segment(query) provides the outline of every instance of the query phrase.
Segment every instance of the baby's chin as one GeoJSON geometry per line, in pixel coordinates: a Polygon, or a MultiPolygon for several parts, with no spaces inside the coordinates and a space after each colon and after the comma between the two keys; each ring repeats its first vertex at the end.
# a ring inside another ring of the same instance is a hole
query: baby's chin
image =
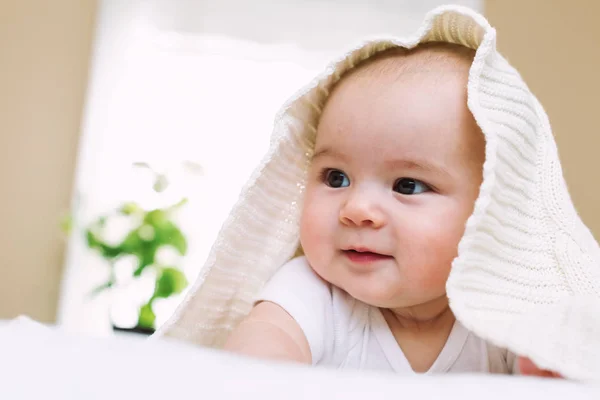
{"type": "Polygon", "coordinates": [[[382,309],[396,310],[412,310],[416,312],[419,310],[431,310],[439,308],[444,309],[448,307],[447,298],[443,289],[431,288],[421,288],[421,290],[413,290],[416,288],[402,288],[401,285],[390,285],[387,281],[376,286],[349,284],[342,283],[335,285],[346,292],[353,298],[365,304],[382,309]]]}
{"type": "Polygon", "coordinates": [[[402,290],[399,290],[395,285],[390,285],[389,281],[381,280],[381,282],[361,282],[361,278],[348,280],[331,278],[326,280],[335,286],[349,294],[353,298],[365,304],[380,308],[396,308],[411,304],[407,299],[403,299],[402,290]]]}
{"type": "Polygon", "coordinates": [[[401,299],[395,298],[392,299],[382,296],[381,293],[365,293],[365,291],[354,291],[354,293],[344,289],[351,297],[363,303],[373,307],[391,309],[405,307],[404,303],[401,299]]]}
{"type": "Polygon", "coordinates": [[[305,255],[314,272],[323,280],[347,293],[353,298],[365,304],[380,308],[397,308],[410,307],[419,302],[420,296],[409,288],[404,287],[402,283],[402,279],[396,267],[379,268],[368,273],[362,274],[357,274],[345,268],[344,264],[335,259],[328,262],[312,258],[310,254],[305,255]]]}
{"type": "Polygon", "coordinates": [[[423,305],[428,303],[432,299],[420,299],[410,298],[406,296],[398,295],[386,297],[382,296],[381,293],[367,293],[363,291],[354,291],[353,293],[348,290],[344,289],[351,297],[369,306],[381,309],[398,310],[405,310],[422,307],[423,305]]]}

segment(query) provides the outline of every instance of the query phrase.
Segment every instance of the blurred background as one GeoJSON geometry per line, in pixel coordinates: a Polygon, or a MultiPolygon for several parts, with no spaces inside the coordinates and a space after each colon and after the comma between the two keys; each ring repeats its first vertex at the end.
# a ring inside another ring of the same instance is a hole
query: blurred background
{"type": "MultiPolygon", "coordinates": [[[[69,331],[106,336],[118,331],[151,332],[167,319],[195,278],[230,207],[268,145],[274,115],[285,100],[323,68],[329,60],[364,36],[390,33],[400,35],[413,32],[429,9],[447,2],[430,0],[97,0],[0,0],[0,172],[3,194],[0,198],[0,320],[24,314],[39,321],[59,324],[69,331]]],[[[600,189],[594,184],[598,162],[597,94],[600,90],[600,25],[593,23],[600,12],[600,2],[587,0],[464,0],[455,2],[482,12],[499,32],[498,47],[521,74],[544,105],[552,122],[568,183],[580,215],[597,236],[600,231],[600,189]]]]}

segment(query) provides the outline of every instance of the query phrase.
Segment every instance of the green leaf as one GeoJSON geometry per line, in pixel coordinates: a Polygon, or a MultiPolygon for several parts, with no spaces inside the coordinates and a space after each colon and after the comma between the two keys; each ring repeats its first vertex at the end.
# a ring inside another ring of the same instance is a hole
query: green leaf
{"type": "Polygon", "coordinates": [[[157,277],[154,294],[154,298],[167,298],[172,295],[181,293],[188,285],[188,281],[183,272],[176,268],[172,267],[167,267],[162,269],[160,273],[157,277]]]}
{"type": "Polygon", "coordinates": [[[156,319],[156,315],[152,309],[151,301],[141,307],[139,313],[137,326],[145,328],[153,328],[156,319]]]}
{"type": "Polygon", "coordinates": [[[154,255],[152,254],[144,253],[140,256],[138,256],[139,261],[139,265],[133,273],[134,277],[138,277],[142,275],[143,271],[149,266],[154,264],[154,255]]]}
{"type": "Polygon", "coordinates": [[[168,178],[165,175],[161,174],[156,174],[155,181],[153,185],[153,190],[159,193],[163,192],[168,188],[169,184],[168,178]]]}
{"type": "Polygon", "coordinates": [[[143,212],[143,210],[137,203],[133,202],[127,202],[120,207],[119,212],[122,214],[127,215],[131,215],[143,212]]]}
{"type": "Polygon", "coordinates": [[[137,230],[139,238],[145,242],[150,242],[154,240],[155,238],[155,230],[153,226],[148,224],[144,224],[137,229],[137,230]]]}
{"type": "Polygon", "coordinates": [[[144,219],[144,223],[150,225],[154,228],[154,242],[157,248],[166,245],[172,245],[181,255],[185,255],[187,251],[187,242],[184,235],[175,223],[170,220],[167,212],[158,208],[148,213],[144,219]]]}
{"type": "Polygon", "coordinates": [[[182,198],[180,201],[168,207],[166,210],[167,213],[171,213],[171,212],[175,211],[180,208],[184,205],[187,204],[188,200],[187,198],[182,198]]]}
{"type": "Polygon", "coordinates": [[[99,251],[101,256],[107,259],[113,259],[122,254],[122,250],[118,247],[115,247],[108,245],[104,242],[91,230],[87,230],[86,233],[87,244],[89,248],[99,251]]]}
{"type": "Polygon", "coordinates": [[[100,241],[91,229],[86,231],[86,239],[88,247],[94,249],[100,246],[100,241]]]}
{"type": "Polygon", "coordinates": [[[144,218],[144,223],[151,225],[155,228],[165,224],[168,220],[168,215],[164,210],[160,209],[154,209],[156,210],[149,211],[144,218]]]}
{"type": "Polygon", "coordinates": [[[174,223],[169,221],[157,228],[155,232],[156,236],[156,241],[161,245],[169,245],[175,248],[181,255],[185,255],[187,251],[187,241],[184,235],[178,227],[174,223]]]}
{"type": "Polygon", "coordinates": [[[142,241],[139,246],[133,254],[137,255],[138,261],[138,267],[134,272],[134,276],[137,277],[141,276],[145,268],[155,263],[156,254],[160,244],[155,240],[148,242],[142,241]]]}
{"type": "Polygon", "coordinates": [[[129,254],[136,254],[139,250],[143,242],[139,235],[139,233],[137,230],[133,230],[126,236],[118,247],[122,253],[129,254]]]}
{"type": "Polygon", "coordinates": [[[179,229],[174,226],[173,225],[173,229],[169,232],[169,236],[166,242],[175,248],[181,255],[185,255],[187,251],[187,242],[185,237],[179,229]]]}

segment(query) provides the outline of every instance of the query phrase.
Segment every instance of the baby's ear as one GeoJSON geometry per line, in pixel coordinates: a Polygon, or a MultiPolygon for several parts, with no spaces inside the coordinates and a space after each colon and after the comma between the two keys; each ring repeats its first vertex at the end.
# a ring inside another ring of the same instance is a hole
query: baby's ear
{"type": "Polygon", "coordinates": [[[562,378],[560,374],[550,371],[541,369],[536,366],[529,358],[523,357],[518,357],[518,364],[521,375],[528,376],[535,376],[553,378],[562,378]]]}

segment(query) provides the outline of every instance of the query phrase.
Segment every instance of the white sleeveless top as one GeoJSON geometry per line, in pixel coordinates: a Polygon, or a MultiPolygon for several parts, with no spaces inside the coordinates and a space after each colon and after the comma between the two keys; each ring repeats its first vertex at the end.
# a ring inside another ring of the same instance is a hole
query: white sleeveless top
{"type": "MultiPolygon", "coordinates": [[[[329,284],[316,275],[304,257],[298,257],[281,267],[268,283],[257,301],[267,301],[277,304],[292,316],[302,329],[308,341],[312,355],[313,364],[345,369],[384,370],[407,374],[415,374],[379,309],[365,304],[353,298],[342,290],[329,284]]],[[[516,358],[514,354],[485,342],[456,321],[445,345],[427,374],[444,373],[517,373],[516,358]]]]}

